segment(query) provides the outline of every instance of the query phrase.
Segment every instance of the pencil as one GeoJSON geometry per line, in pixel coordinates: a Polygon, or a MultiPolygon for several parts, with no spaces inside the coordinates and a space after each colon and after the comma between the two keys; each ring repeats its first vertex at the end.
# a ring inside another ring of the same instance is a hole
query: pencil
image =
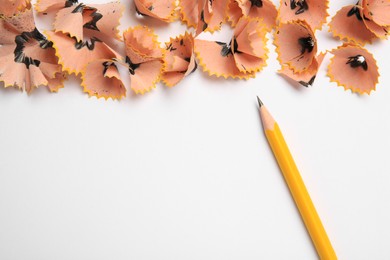
{"type": "Polygon", "coordinates": [[[325,260],[332,260],[337,259],[336,255],[311,199],[309,195],[290,152],[278,125],[259,98],[257,96],[259,105],[260,115],[265,134],[281,170],[288,187],[312,240],[320,259],[325,260]]]}

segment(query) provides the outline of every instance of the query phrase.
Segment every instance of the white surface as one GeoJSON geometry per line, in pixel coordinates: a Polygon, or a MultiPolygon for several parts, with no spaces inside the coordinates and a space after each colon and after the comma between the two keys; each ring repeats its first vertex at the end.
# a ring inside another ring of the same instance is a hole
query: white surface
{"type": "MultiPolygon", "coordinates": [[[[161,86],[145,96],[130,95],[120,102],[87,97],[79,86],[79,80],[72,78],[58,94],[50,94],[43,88],[28,96],[12,89],[0,91],[0,259],[170,259],[317,259],[316,253],[263,134],[257,111],[256,95],[260,96],[279,123],[329,236],[340,259],[390,259],[390,211],[389,207],[390,185],[390,75],[390,42],[384,41],[366,46],[376,57],[382,75],[377,90],[369,96],[359,96],[343,90],[325,76],[329,57],[325,60],[313,88],[295,88],[275,73],[279,67],[273,47],[269,41],[270,53],[269,66],[254,79],[247,81],[222,80],[208,77],[200,69],[172,90],[161,86]]],[[[326,26],[317,36],[320,50],[336,47],[340,42],[331,38],[326,26]]],[[[173,24],[156,28],[163,41],[185,30],[184,26],[173,24]]],[[[122,30],[135,23],[131,1],[123,1],[127,7],[122,25],[122,30]]],[[[344,4],[357,2],[332,0],[330,10],[331,16],[344,4]]],[[[214,35],[213,39],[228,39],[230,35],[214,35]]]]}

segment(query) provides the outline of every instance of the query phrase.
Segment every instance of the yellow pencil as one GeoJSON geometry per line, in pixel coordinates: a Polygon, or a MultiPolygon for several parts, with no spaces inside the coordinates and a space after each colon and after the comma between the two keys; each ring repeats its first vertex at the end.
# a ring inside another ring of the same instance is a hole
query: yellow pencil
{"type": "Polygon", "coordinates": [[[333,260],[337,258],[329,239],[318,215],[301,177],[294,161],[277,123],[276,122],[265,107],[259,98],[258,99],[260,114],[266,136],[276,159],[283,174],[285,180],[294,199],[294,200],[312,240],[320,259],[325,260],[333,260]]]}

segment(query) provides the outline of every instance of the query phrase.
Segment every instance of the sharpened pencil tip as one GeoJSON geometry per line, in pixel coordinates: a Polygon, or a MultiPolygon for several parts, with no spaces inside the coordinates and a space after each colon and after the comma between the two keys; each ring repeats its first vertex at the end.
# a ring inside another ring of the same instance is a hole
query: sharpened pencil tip
{"type": "Polygon", "coordinates": [[[260,108],[261,106],[262,108],[263,104],[259,97],[257,95],[257,98],[258,102],[260,108]]]}

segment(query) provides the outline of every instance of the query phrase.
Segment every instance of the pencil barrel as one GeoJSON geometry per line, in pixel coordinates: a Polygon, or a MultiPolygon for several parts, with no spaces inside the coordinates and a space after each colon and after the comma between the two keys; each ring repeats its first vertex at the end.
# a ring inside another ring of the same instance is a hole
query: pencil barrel
{"type": "Polygon", "coordinates": [[[301,177],[294,161],[277,123],[272,130],[266,130],[265,133],[275,157],[283,174],[285,180],[289,188],[298,209],[308,231],[319,256],[323,260],[332,260],[337,259],[336,255],[316,210],[307,190],[301,177]]]}

